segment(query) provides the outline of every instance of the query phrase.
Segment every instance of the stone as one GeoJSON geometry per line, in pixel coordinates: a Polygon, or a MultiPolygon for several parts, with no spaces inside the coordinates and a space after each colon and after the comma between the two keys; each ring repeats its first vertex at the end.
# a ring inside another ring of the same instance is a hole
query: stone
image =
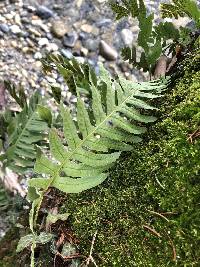
{"type": "Polygon", "coordinates": [[[74,47],[76,42],[78,38],[78,36],[76,32],[69,32],[71,33],[66,33],[68,34],[64,36],[63,39],[63,44],[64,46],[73,48],[74,47]]]}
{"type": "Polygon", "coordinates": [[[104,57],[105,59],[110,60],[112,61],[117,59],[118,55],[117,51],[112,47],[105,42],[106,41],[101,40],[99,46],[99,51],[100,55],[104,57]]]}
{"type": "Polygon", "coordinates": [[[21,18],[19,14],[16,14],[14,18],[14,20],[17,25],[21,25],[21,18]]]}
{"type": "Polygon", "coordinates": [[[49,44],[49,40],[46,38],[42,38],[38,41],[38,45],[42,47],[43,46],[45,46],[49,44]]]}
{"type": "Polygon", "coordinates": [[[38,16],[43,19],[47,19],[53,16],[54,15],[53,11],[46,7],[46,6],[41,5],[37,7],[35,14],[38,16]]]}
{"type": "Polygon", "coordinates": [[[13,34],[19,34],[21,31],[20,27],[17,25],[14,25],[10,26],[10,29],[13,34]]]}
{"type": "Polygon", "coordinates": [[[73,53],[72,55],[71,51],[65,49],[61,49],[61,54],[68,59],[71,59],[73,57],[73,53]]]}
{"type": "Polygon", "coordinates": [[[0,30],[4,33],[8,33],[10,29],[8,25],[6,24],[0,24],[0,30]]]}
{"type": "Polygon", "coordinates": [[[105,19],[101,19],[96,22],[97,27],[105,27],[109,26],[112,22],[112,20],[107,18],[103,18],[105,19]]]}
{"type": "Polygon", "coordinates": [[[97,40],[92,39],[88,39],[83,42],[85,47],[90,51],[96,51],[98,49],[99,45],[99,41],[97,40]]]}
{"type": "Polygon", "coordinates": [[[120,34],[121,34],[121,37],[125,45],[128,46],[132,45],[134,37],[133,39],[133,35],[132,32],[128,29],[123,29],[120,34]]]}
{"type": "Polygon", "coordinates": [[[57,44],[53,43],[49,43],[46,48],[48,52],[54,52],[58,50],[59,48],[57,44]]]}
{"type": "Polygon", "coordinates": [[[42,58],[42,54],[40,52],[36,52],[34,55],[34,58],[37,59],[41,59],[42,58]]]}
{"type": "Polygon", "coordinates": [[[84,24],[81,26],[81,30],[85,32],[90,33],[92,32],[93,28],[90,24],[84,24]]]}
{"type": "Polygon", "coordinates": [[[69,31],[69,29],[65,23],[63,22],[65,21],[60,20],[56,20],[52,22],[51,31],[56,37],[61,38],[69,31]]]}

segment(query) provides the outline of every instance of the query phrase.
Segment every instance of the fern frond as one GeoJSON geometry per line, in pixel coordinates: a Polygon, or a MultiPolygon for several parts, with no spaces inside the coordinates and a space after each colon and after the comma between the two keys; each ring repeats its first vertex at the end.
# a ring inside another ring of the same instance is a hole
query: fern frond
{"type": "Polygon", "coordinates": [[[92,99],[90,107],[87,107],[81,98],[77,90],[77,124],[75,124],[71,114],[61,103],[60,108],[63,121],[63,131],[65,139],[63,142],[55,129],[52,129],[49,136],[50,144],[50,149],[53,161],[40,152],[38,155],[35,166],[35,171],[40,174],[45,174],[51,178],[34,178],[29,181],[29,186],[33,187],[47,189],[51,186],[55,187],[66,193],[77,193],[95,186],[103,182],[108,175],[107,171],[114,163],[119,158],[121,151],[127,151],[132,149],[133,144],[141,141],[140,134],[144,133],[146,129],[141,123],[147,123],[155,121],[155,117],[142,114],[141,110],[154,109],[145,102],[144,99],[150,99],[160,97],[160,93],[165,86],[163,82],[157,81],[146,83],[133,83],[120,77],[116,80],[111,79],[110,74],[100,65],[100,76],[96,86],[89,72],[89,87],[92,99]],[[106,96],[106,102],[102,100],[100,89],[103,83],[106,96]]]}
{"type": "Polygon", "coordinates": [[[138,0],[140,1],[134,0],[123,0],[121,1],[122,3],[120,4],[115,1],[111,1],[110,5],[113,11],[116,15],[116,19],[118,20],[124,17],[128,17],[130,14],[133,18],[139,16],[139,14],[144,15],[146,15],[146,8],[143,0],[138,0]]]}
{"type": "MultiPolygon", "coordinates": [[[[0,156],[5,160],[5,166],[7,166],[14,171],[22,173],[29,169],[33,168],[36,155],[35,144],[44,139],[44,132],[48,130],[48,126],[45,120],[39,116],[37,109],[40,101],[40,96],[37,91],[30,99],[28,104],[24,105],[22,111],[18,113],[15,117],[12,118],[8,126],[7,130],[8,134],[7,147],[5,154],[0,156]]],[[[43,110],[39,113],[44,113],[43,117],[47,117],[43,110]]]]}
{"type": "MultiPolygon", "coordinates": [[[[73,58],[70,60],[66,59],[59,55],[55,55],[49,54],[43,61],[43,68],[45,72],[51,71],[56,68],[60,74],[64,79],[70,91],[74,94],[76,94],[77,88],[79,92],[87,94],[89,93],[89,86],[90,82],[89,77],[89,72],[93,80],[94,84],[96,84],[95,78],[95,74],[88,64],[84,64],[79,63],[73,58]]],[[[58,93],[60,96],[59,89],[52,86],[52,90],[56,100],[60,100],[59,99],[58,93]]]]}
{"type": "Polygon", "coordinates": [[[172,0],[173,4],[161,4],[161,9],[162,17],[165,18],[174,18],[178,19],[179,15],[181,17],[187,16],[195,21],[197,27],[200,27],[200,10],[196,2],[192,0],[172,0]]]}

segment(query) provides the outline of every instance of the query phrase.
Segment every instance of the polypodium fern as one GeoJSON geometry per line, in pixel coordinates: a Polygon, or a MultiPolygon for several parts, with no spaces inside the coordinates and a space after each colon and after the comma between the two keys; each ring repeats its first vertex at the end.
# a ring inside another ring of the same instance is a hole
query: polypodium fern
{"type": "Polygon", "coordinates": [[[173,4],[167,4],[165,3],[161,4],[161,10],[163,19],[164,18],[170,18],[175,17],[176,19],[180,16],[181,17],[187,16],[194,20],[198,29],[200,26],[200,9],[199,9],[197,4],[196,1],[192,0],[172,0],[173,4]]]}
{"type": "Polygon", "coordinates": [[[52,160],[48,159],[43,153],[39,152],[35,166],[35,172],[49,176],[51,178],[34,178],[29,181],[29,186],[34,187],[38,190],[42,189],[47,190],[50,186],[55,187],[64,192],[69,193],[77,193],[97,185],[104,181],[108,175],[107,171],[119,157],[121,151],[127,151],[132,149],[132,144],[141,141],[139,135],[145,132],[145,128],[139,124],[155,121],[155,117],[141,114],[140,109],[155,109],[142,99],[150,99],[160,97],[160,92],[165,87],[165,83],[158,81],[142,83],[133,83],[121,77],[116,80],[111,79],[107,71],[101,66],[100,76],[97,85],[95,86],[90,75],[90,86],[92,101],[88,109],[78,93],[77,108],[77,125],[75,124],[69,111],[61,104],[60,106],[63,123],[64,136],[67,143],[67,148],[64,141],[62,141],[55,129],[52,129],[49,136],[49,140],[52,160]],[[102,89],[106,95],[106,98],[102,98],[101,93],[102,89]]]}
{"type": "Polygon", "coordinates": [[[1,159],[3,162],[5,167],[8,167],[14,171],[18,173],[22,173],[28,170],[33,168],[36,156],[35,144],[40,141],[44,140],[45,133],[48,129],[48,125],[46,121],[48,116],[45,112],[46,108],[37,106],[40,102],[40,96],[38,92],[35,92],[27,103],[25,95],[21,89],[19,96],[17,96],[15,88],[7,83],[7,87],[14,98],[19,100],[18,103],[23,109],[13,117],[11,116],[8,123],[7,129],[7,133],[8,137],[6,141],[5,149],[5,153],[1,155],[1,159]],[[23,99],[19,97],[23,95],[23,99]],[[39,112],[41,115],[40,117],[39,112]]]}

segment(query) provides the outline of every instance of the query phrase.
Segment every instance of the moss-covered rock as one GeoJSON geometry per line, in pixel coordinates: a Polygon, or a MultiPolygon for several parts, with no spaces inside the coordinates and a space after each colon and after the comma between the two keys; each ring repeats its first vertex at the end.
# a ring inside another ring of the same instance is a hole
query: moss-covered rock
{"type": "Polygon", "coordinates": [[[98,229],[98,235],[95,241],[94,252],[94,257],[98,265],[102,267],[113,266],[131,267],[136,266],[157,266],[161,267],[172,266],[199,266],[200,262],[200,135],[200,55],[197,51],[194,56],[189,56],[183,63],[184,67],[183,76],[177,79],[174,86],[168,90],[160,106],[159,119],[156,125],[151,127],[145,137],[145,143],[136,146],[132,153],[124,153],[120,160],[112,170],[109,179],[97,188],[85,192],[78,195],[69,195],[67,200],[62,209],[71,212],[71,222],[73,229],[80,241],[80,249],[83,254],[89,254],[93,233],[98,229]]]}

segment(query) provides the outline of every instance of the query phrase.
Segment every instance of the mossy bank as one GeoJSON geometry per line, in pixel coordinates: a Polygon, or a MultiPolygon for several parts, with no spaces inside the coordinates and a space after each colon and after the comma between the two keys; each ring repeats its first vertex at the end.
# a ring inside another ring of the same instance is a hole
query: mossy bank
{"type": "Polygon", "coordinates": [[[158,122],[150,128],[142,144],[136,146],[132,153],[124,153],[121,159],[111,171],[109,179],[100,186],[77,195],[69,195],[67,201],[61,210],[71,212],[70,220],[73,230],[80,242],[79,247],[81,254],[89,255],[92,237],[97,229],[98,232],[94,247],[93,256],[99,267],[118,266],[125,267],[142,266],[200,266],[200,138],[199,134],[200,118],[200,54],[197,50],[193,55],[188,56],[183,63],[184,67],[181,77],[175,79],[175,84],[168,89],[161,103],[157,103],[160,109],[158,114],[159,118],[158,122]]]}

